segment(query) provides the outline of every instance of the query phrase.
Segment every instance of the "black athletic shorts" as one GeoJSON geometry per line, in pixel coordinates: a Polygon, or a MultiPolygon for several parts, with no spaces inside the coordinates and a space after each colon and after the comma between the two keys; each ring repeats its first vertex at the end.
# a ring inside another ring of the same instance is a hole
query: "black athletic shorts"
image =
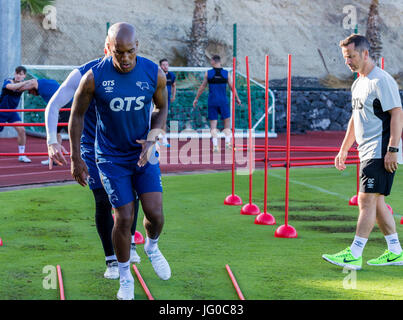
{"type": "Polygon", "coordinates": [[[359,191],[365,193],[378,193],[387,196],[389,195],[392,187],[395,172],[391,173],[385,170],[384,163],[384,159],[371,159],[360,162],[360,184],[359,191]]]}
{"type": "MultiPolygon", "coordinates": [[[[67,123],[69,122],[70,112],[71,111],[61,111],[59,112],[58,123],[67,123]]],[[[59,132],[64,131],[67,133],[68,133],[68,127],[66,126],[58,126],[57,129],[57,133],[61,133],[59,132]]],[[[70,103],[63,107],[64,108],[71,108],[71,103],[70,103]]]]}

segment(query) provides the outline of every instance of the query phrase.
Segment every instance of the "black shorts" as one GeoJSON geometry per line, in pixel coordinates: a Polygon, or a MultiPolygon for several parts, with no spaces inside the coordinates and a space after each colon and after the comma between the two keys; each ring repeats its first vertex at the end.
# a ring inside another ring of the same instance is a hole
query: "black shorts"
{"type": "Polygon", "coordinates": [[[359,191],[365,193],[378,193],[387,196],[389,195],[391,190],[395,173],[390,173],[385,169],[384,164],[384,159],[371,159],[360,162],[360,184],[359,191]]]}
{"type": "MultiPolygon", "coordinates": [[[[58,123],[67,123],[69,122],[70,112],[71,111],[61,111],[59,112],[58,123]]],[[[58,126],[57,129],[57,133],[61,133],[59,132],[64,131],[67,133],[68,133],[68,127],[66,126],[58,126]]],[[[70,103],[63,107],[64,108],[71,108],[71,103],[70,103]]]]}

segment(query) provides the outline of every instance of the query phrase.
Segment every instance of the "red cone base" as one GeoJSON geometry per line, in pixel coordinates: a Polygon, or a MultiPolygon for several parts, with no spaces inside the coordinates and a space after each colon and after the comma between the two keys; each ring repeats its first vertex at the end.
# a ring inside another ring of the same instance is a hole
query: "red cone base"
{"type": "Polygon", "coordinates": [[[386,204],[386,205],[393,216],[393,211],[392,207],[388,204],[386,204]]]}
{"type": "Polygon", "coordinates": [[[224,203],[226,205],[231,205],[236,206],[241,205],[243,204],[242,200],[239,196],[234,194],[234,195],[231,194],[225,198],[224,203]]]}
{"type": "Polygon", "coordinates": [[[258,215],[260,212],[260,210],[258,206],[252,203],[247,203],[249,204],[244,205],[241,210],[240,214],[245,215],[258,215]]]}
{"type": "Polygon", "coordinates": [[[0,239],[0,246],[4,245],[3,244],[3,242],[1,238],[0,239]]]}
{"type": "Polygon", "coordinates": [[[255,219],[254,224],[263,225],[275,225],[276,223],[275,218],[269,213],[260,213],[255,219]]]}
{"type": "Polygon", "coordinates": [[[140,232],[136,231],[135,230],[134,241],[135,239],[135,244],[144,244],[145,242],[145,240],[143,236],[140,232]]]}
{"type": "Polygon", "coordinates": [[[275,237],[282,238],[297,238],[297,232],[295,228],[290,225],[281,225],[280,227],[276,229],[275,233],[275,237]]]}
{"type": "Polygon", "coordinates": [[[349,200],[349,205],[352,206],[358,206],[358,197],[359,196],[355,195],[349,200]]]}

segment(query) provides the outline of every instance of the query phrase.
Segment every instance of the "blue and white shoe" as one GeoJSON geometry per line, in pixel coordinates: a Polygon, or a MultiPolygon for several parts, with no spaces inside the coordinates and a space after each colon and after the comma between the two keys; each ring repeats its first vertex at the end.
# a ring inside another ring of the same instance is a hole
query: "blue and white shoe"
{"type": "Polygon", "coordinates": [[[134,279],[130,279],[132,280],[124,279],[126,280],[120,280],[120,286],[119,290],[117,294],[117,299],[120,300],[134,300],[134,279]]]}
{"type": "Polygon", "coordinates": [[[162,279],[163,280],[168,280],[171,276],[171,270],[169,265],[167,261],[158,248],[152,252],[148,253],[146,250],[145,252],[149,259],[158,277],[162,279]]]}

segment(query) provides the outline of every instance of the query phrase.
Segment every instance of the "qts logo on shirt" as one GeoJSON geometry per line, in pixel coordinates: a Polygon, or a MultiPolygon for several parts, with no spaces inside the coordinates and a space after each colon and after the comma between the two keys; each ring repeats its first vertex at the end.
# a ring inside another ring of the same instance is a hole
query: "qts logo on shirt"
{"type": "Polygon", "coordinates": [[[352,101],[352,108],[353,110],[356,109],[360,110],[363,109],[364,106],[363,103],[362,103],[360,98],[353,98],[352,101]]]}
{"type": "Polygon", "coordinates": [[[122,98],[118,97],[115,98],[110,101],[110,109],[117,112],[120,111],[131,111],[132,109],[136,111],[141,110],[144,106],[144,102],[145,96],[141,96],[137,97],[126,97],[122,98]]]}

